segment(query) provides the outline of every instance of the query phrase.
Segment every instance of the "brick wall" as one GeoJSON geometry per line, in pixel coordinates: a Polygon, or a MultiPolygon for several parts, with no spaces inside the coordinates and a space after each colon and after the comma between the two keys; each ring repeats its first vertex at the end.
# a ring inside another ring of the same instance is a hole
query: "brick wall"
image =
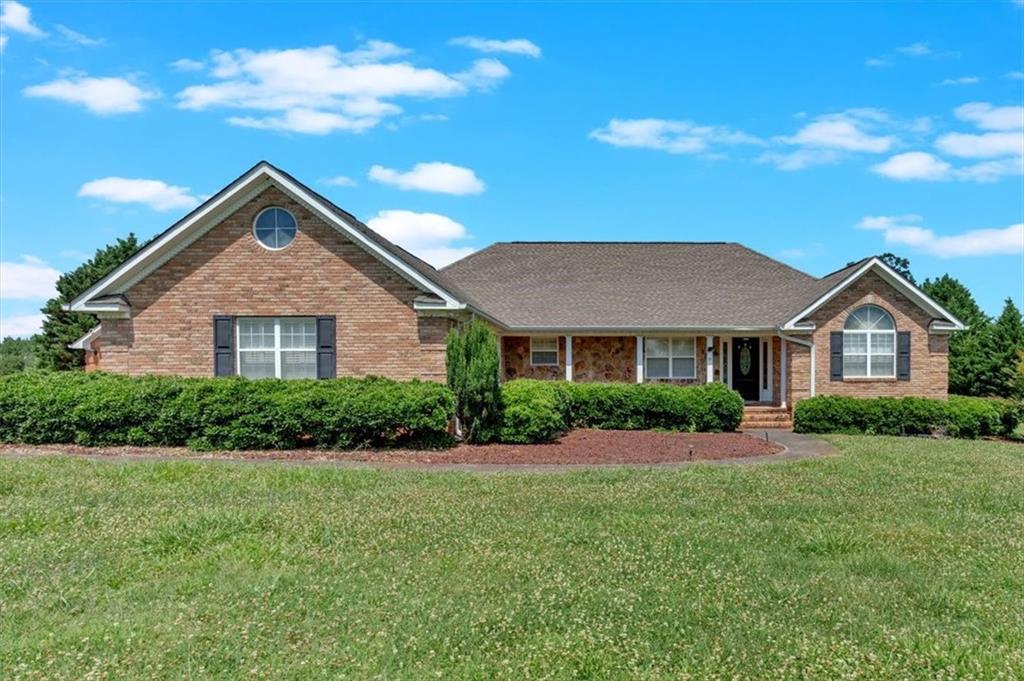
{"type": "MultiPolygon", "coordinates": [[[[946,399],[948,392],[948,336],[927,333],[931,318],[927,313],[873,272],[869,272],[830,301],[808,319],[817,325],[814,333],[816,372],[816,395],[830,394],[863,397],[888,396],[919,396],[946,399]],[[894,379],[847,379],[840,381],[830,379],[830,331],[841,331],[849,314],[863,304],[874,304],[888,311],[894,318],[897,331],[909,331],[911,350],[911,377],[908,382],[894,379]]],[[[796,352],[796,363],[791,358],[793,393],[795,399],[808,396],[810,380],[809,358],[805,362],[806,348],[788,344],[792,352],[796,352]]]]}
{"type": "Polygon", "coordinates": [[[103,370],[132,374],[212,375],[213,316],[335,315],[337,319],[337,375],[342,376],[380,375],[398,379],[418,378],[445,380],[444,339],[450,324],[448,319],[417,316],[411,303],[420,292],[399,274],[273,186],[242,207],[125,293],[132,305],[132,319],[102,321],[103,370]],[[279,251],[270,251],[259,244],[251,233],[252,222],[261,209],[273,205],[285,207],[295,215],[299,229],[293,243],[279,251]]]}

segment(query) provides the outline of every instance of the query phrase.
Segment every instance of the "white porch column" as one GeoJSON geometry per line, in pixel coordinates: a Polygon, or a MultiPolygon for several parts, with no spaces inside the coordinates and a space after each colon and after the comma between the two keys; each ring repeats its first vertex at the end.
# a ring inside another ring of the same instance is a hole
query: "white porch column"
{"type": "Polygon", "coordinates": [[[710,335],[706,337],[706,383],[712,383],[714,375],[714,336],[710,335]]]}
{"type": "Polygon", "coordinates": [[[565,356],[565,380],[571,382],[573,381],[573,337],[570,335],[565,335],[565,342],[566,347],[565,356]]]}
{"type": "Polygon", "coordinates": [[[644,355],[643,336],[638,335],[636,338],[636,381],[638,384],[644,382],[644,355]]]}
{"type": "Polygon", "coordinates": [[[781,345],[781,364],[780,375],[781,373],[780,388],[781,393],[780,400],[780,404],[784,409],[787,405],[787,400],[789,380],[788,374],[787,344],[785,339],[780,339],[781,345]]]}

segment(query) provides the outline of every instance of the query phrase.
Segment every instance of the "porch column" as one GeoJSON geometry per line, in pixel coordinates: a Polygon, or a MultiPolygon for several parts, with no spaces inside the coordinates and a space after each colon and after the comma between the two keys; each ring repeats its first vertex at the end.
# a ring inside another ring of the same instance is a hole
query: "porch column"
{"type": "Polygon", "coordinates": [[[566,347],[565,356],[565,380],[569,382],[573,382],[573,337],[570,335],[565,335],[565,342],[566,347]]]}
{"type": "Polygon", "coordinates": [[[780,339],[781,347],[780,356],[781,354],[780,385],[781,398],[780,403],[783,408],[787,407],[788,383],[789,385],[788,372],[787,345],[785,339],[780,339]]]}
{"type": "Polygon", "coordinates": [[[714,336],[710,335],[706,337],[706,383],[712,383],[714,374],[714,336]]]}
{"type": "Polygon", "coordinates": [[[504,347],[503,336],[499,335],[497,337],[497,341],[499,353],[499,364],[498,368],[499,376],[499,382],[503,382],[505,380],[504,373],[504,347]]]}
{"type": "Polygon", "coordinates": [[[636,339],[636,382],[639,384],[644,382],[644,357],[643,336],[637,335],[635,341],[636,339]]]}

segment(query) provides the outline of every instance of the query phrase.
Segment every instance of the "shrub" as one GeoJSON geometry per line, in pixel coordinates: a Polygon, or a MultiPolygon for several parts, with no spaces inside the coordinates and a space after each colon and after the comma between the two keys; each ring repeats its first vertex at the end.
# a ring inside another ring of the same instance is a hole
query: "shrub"
{"type": "Polygon", "coordinates": [[[448,384],[456,399],[456,413],[465,438],[468,442],[483,443],[498,438],[502,415],[502,394],[499,373],[499,350],[497,338],[484,323],[475,320],[459,328],[453,328],[448,335],[446,360],[448,384]]]}
{"type": "Polygon", "coordinates": [[[685,387],[663,384],[579,383],[528,380],[522,379],[506,383],[502,389],[506,413],[500,437],[505,442],[540,442],[549,440],[571,428],[619,429],[624,430],[657,429],[711,432],[736,430],[742,418],[743,404],[740,395],[720,384],[685,387]]]}
{"type": "Polygon", "coordinates": [[[944,400],[914,397],[892,398],[858,398],[838,396],[818,396],[798,402],[794,414],[794,428],[797,432],[816,433],[860,433],[886,435],[915,435],[944,431],[955,437],[971,438],[998,435],[1007,436],[1013,433],[1021,419],[1021,405],[1010,400],[957,396],[944,400]]]}
{"type": "Polygon", "coordinates": [[[100,446],[189,446],[196,449],[280,449],[306,447],[345,449],[370,447],[445,446],[451,443],[446,428],[454,412],[454,398],[445,386],[429,382],[397,382],[378,378],[293,381],[269,380],[250,381],[242,378],[190,379],[163,377],[132,378],[98,373],[67,372],[59,373],[32,372],[0,378],[0,441],[27,443],[71,443],[100,446]]]}
{"type": "Polygon", "coordinates": [[[553,439],[568,429],[566,417],[565,401],[566,393],[554,382],[521,379],[508,382],[503,387],[504,416],[500,432],[501,442],[521,444],[544,442],[553,439]]]}

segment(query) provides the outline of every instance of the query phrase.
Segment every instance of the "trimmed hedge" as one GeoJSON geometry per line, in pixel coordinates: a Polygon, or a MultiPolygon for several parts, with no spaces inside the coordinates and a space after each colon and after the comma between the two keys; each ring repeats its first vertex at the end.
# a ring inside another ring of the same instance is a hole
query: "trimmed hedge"
{"type": "Polygon", "coordinates": [[[509,443],[532,443],[548,441],[573,428],[619,429],[624,430],[659,429],[708,432],[731,431],[737,428],[742,418],[743,402],[739,394],[718,383],[685,387],[663,384],[577,383],[520,379],[503,384],[504,420],[501,432],[501,441],[509,443]]]}
{"type": "Polygon", "coordinates": [[[380,378],[285,381],[217,378],[126,377],[100,373],[66,372],[32,372],[0,377],[0,441],[31,444],[68,443],[95,446],[188,446],[194,449],[288,449],[306,447],[345,449],[376,447],[444,447],[453,443],[447,429],[454,412],[454,397],[445,386],[430,382],[398,382],[380,378]]]}
{"type": "Polygon", "coordinates": [[[819,396],[799,401],[794,412],[794,431],[806,433],[845,433],[887,435],[912,435],[944,433],[954,437],[973,438],[984,436],[1009,436],[1014,432],[1022,417],[1021,403],[1003,399],[959,396],[950,396],[948,400],[913,397],[893,398],[858,398],[835,396],[819,396]]]}

